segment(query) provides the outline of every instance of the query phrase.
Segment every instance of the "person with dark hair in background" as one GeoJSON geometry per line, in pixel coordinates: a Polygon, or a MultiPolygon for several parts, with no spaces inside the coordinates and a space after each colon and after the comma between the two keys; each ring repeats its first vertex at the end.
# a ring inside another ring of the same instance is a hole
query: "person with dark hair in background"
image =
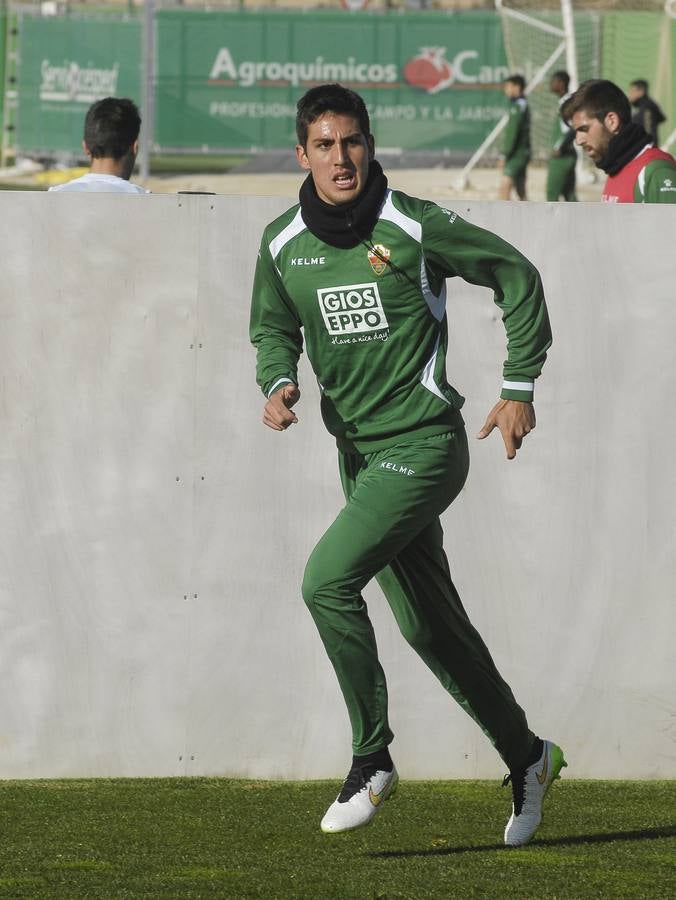
{"type": "Polygon", "coordinates": [[[94,103],[87,112],[84,126],[83,149],[91,161],[90,173],[65,183],[51,187],[49,191],[70,192],[115,192],[137,194],[149,193],[144,188],[129,181],[133,170],[138,150],[138,139],[141,123],[141,118],[137,107],[131,99],[107,97],[94,103]]]}
{"type": "MultiPolygon", "coordinates": [[[[566,201],[576,201],[575,184],[575,170],[577,159],[575,147],[575,133],[561,118],[558,112],[554,122],[551,153],[548,165],[546,187],[546,200],[556,202],[561,196],[566,201]]],[[[568,99],[570,78],[566,71],[560,70],[552,74],[550,81],[550,91],[558,97],[559,112],[564,102],[568,99]]]]}
{"type": "Polygon", "coordinates": [[[632,121],[642,126],[651,138],[654,145],[659,147],[658,132],[660,124],[666,121],[666,117],[658,105],[648,94],[649,85],[645,79],[636,79],[629,84],[628,98],[632,107],[632,121]]]}
{"type": "Polygon", "coordinates": [[[574,129],[576,142],[608,176],[601,199],[606,202],[637,203],[676,203],[676,160],[669,154],[655,147],[650,137],[641,125],[631,121],[631,109],[628,98],[616,84],[608,80],[592,79],[583,83],[561,107],[561,118],[574,129]]]}
{"type": "Polygon", "coordinates": [[[518,200],[526,201],[526,171],[531,155],[530,132],[530,113],[525,95],[525,79],[519,73],[507,77],[503,83],[503,91],[510,102],[509,115],[501,144],[501,156],[498,164],[503,171],[499,191],[499,200],[510,200],[512,189],[516,191],[518,200]]]}
{"type": "Polygon", "coordinates": [[[337,443],[340,476],[346,503],[314,549],[305,569],[302,593],[337,676],[352,726],[352,764],[341,790],[320,823],[324,833],[342,832],[368,824],[395,789],[398,776],[388,748],[394,737],[388,722],[387,687],[362,590],[375,577],[383,590],[402,633],[449,693],[482,728],[508,766],[514,807],[503,836],[507,845],[526,844],[539,826],[546,792],[565,764],[560,747],[536,736],[466,613],[450,575],[439,517],[459,493],[468,474],[469,454],[461,408],[464,400],[445,378],[448,333],[445,307],[446,278],[456,276],[492,289],[506,326],[508,349],[501,395],[477,437],[483,439],[498,427],[511,460],[534,425],[533,389],[552,339],[540,276],[534,266],[510,244],[434,203],[391,190],[376,156],[368,113],[361,97],[338,83],[311,88],[298,102],[296,156],[307,175],[295,205],[266,227],[261,241],[252,295],[250,335],[257,352],[256,377],[265,397],[263,424],[280,433],[299,421],[293,410],[300,398],[297,368],[304,342],[320,388],[322,419],[337,443]]]}

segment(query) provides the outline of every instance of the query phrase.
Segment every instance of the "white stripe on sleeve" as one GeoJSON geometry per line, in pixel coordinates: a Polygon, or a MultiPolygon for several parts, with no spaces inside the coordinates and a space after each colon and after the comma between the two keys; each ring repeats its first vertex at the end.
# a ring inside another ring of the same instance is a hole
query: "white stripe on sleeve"
{"type": "Polygon", "coordinates": [[[267,395],[268,399],[275,391],[280,385],[287,383],[294,384],[294,382],[289,378],[284,377],[277,380],[270,389],[267,395]]]}
{"type": "Polygon", "coordinates": [[[524,391],[529,392],[533,392],[534,388],[534,382],[520,382],[504,380],[503,383],[503,390],[524,391]]]}

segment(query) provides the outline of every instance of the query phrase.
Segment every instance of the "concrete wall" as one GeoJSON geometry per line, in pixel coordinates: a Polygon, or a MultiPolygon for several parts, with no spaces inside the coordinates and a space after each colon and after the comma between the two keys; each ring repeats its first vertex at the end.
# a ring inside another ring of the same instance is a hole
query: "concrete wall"
{"type": "MultiPolygon", "coordinates": [[[[295,778],[342,775],[350,757],[348,722],[334,677],[298,591],[305,559],[341,503],[332,442],[320,425],[313,379],[305,369],[298,425],[282,436],[264,428],[247,327],[252,272],[262,226],[289,204],[278,199],[228,197],[7,194],[1,194],[0,451],[0,678],[0,777],[211,774],[295,778]]],[[[507,463],[499,436],[474,445],[469,484],[445,517],[447,552],[465,603],[536,730],[561,742],[577,777],[676,777],[673,637],[676,632],[674,346],[674,208],[601,205],[463,204],[456,211],[508,238],[541,267],[556,340],[536,395],[538,427],[515,462],[507,463]]],[[[389,680],[395,757],[404,777],[494,777],[505,769],[493,749],[404,643],[376,586],[366,593],[389,680]]],[[[476,433],[499,391],[505,334],[490,292],[455,281],[450,283],[451,380],[468,398],[464,412],[470,433],[476,433]]]]}

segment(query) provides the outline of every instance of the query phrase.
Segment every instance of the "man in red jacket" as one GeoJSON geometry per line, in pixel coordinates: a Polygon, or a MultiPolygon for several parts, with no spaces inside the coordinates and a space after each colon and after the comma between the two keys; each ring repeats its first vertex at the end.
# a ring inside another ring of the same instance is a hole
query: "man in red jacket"
{"type": "Polygon", "coordinates": [[[607,80],[593,79],[583,83],[561,107],[561,117],[575,130],[575,141],[609,177],[603,191],[602,200],[606,202],[676,203],[676,160],[669,154],[654,147],[651,139],[643,127],[631,121],[631,108],[627,97],[618,86],[607,80]]]}

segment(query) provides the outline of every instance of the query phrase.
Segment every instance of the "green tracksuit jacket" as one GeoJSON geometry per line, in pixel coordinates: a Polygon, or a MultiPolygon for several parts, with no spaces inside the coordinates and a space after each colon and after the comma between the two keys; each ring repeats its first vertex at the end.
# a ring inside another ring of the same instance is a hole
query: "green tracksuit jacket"
{"type": "Polygon", "coordinates": [[[530,133],[530,112],[526,98],[522,96],[511,100],[509,106],[509,117],[501,140],[501,153],[505,161],[505,174],[515,178],[519,172],[524,170],[530,159],[531,150],[530,133]]]}
{"type": "Polygon", "coordinates": [[[267,397],[286,382],[297,382],[297,363],[305,340],[308,356],[320,385],[322,412],[326,426],[342,450],[370,452],[396,444],[403,435],[415,438],[444,433],[462,422],[459,411],[464,399],[446,380],[447,328],[445,309],[446,277],[457,276],[492,289],[506,328],[508,347],[501,397],[532,401],[534,379],[539,375],[552,339],[540,276],[534,266],[507,242],[433,203],[389,190],[369,242],[350,249],[337,249],[319,240],[303,223],[299,206],[292,207],[264,230],[254,281],[250,326],[251,339],[257,350],[257,381],[267,397]]]}
{"type": "MultiPolygon", "coordinates": [[[[577,160],[574,141],[575,132],[557,115],[553,123],[551,145],[553,153],[558,153],[558,157],[553,155],[549,158],[546,185],[546,201],[557,201],[561,196],[568,201],[576,201],[575,190],[575,171],[577,160]]],[[[563,104],[570,95],[566,95],[559,100],[559,111],[563,104]]]]}
{"type": "Polygon", "coordinates": [[[636,180],[634,191],[634,203],[676,203],[676,165],[673,161],[661,159],[648,163],[643,171],[636,180]]]}
{"type": "MultiPolygon", "coordinates": [[[[552,133],[551,142],[553,151],[558,151],[561,157],[569,156],[576,159],[575,142],[575,131],[566,123],[561,118],[558,111],[552,126],[552,133]]],[[[567,95],[561,98],[558,105],[560,109],[564,102],[571,96],[567,95]]]]}

